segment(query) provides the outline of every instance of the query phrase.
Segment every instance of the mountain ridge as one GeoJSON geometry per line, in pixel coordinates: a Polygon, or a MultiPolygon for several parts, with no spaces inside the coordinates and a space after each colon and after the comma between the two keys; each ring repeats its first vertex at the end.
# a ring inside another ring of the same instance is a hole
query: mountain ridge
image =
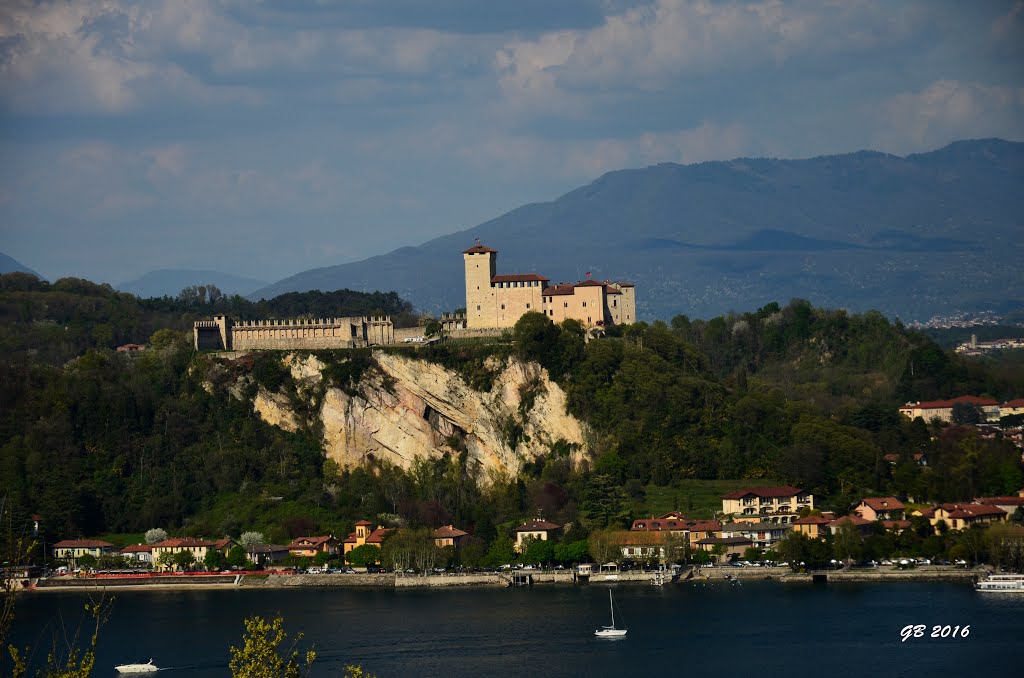
{"type": "Polygon", "coordinates": [[[1019,187],[1024,179],[1024,143],[995,139],[956,141],[938,150],[901,157],[872,150],[802,159],[743,158],[686,165],[670,163],[612,171],[549,202],[529,203],[470,228],[355,262],[303,271],[255,292],[253,298],[295,290],[339,287],[394,290],[423,310],[437,312],[464,306],[461,252],[477,237],[499,251],[498,272],[540,272],[555,281],[580,279],[589,270],[594,276],[627,280],[638,284],[638,314],[642,319],[667,318],[679,313],[704,316],[796,297],[851,310],[875,309],[908,319],[921,319],[956,308],[977,308],[1006,299],[1008,292],[1024,288],[1019,266],[1024,203],[1019,187]],[[654,251],[642,243],[660,242],[671,245],[654,251]]]}

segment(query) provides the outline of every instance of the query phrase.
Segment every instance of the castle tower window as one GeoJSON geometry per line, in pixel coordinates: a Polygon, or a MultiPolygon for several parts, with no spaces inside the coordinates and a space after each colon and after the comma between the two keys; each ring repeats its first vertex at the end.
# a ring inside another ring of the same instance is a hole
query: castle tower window
{"type": "Polygon", "coordinates": [[[585,301],[583,301],[582,306],[585,308],[587,306],[587,302],[585,301]]]}
{"type": "Polygon", "coordinates": [[[505,304],[502,304],[501,307],[502,310],[505,310],[505,304]]]}
{"type": "Polygon", "coordinates": [[[531,307],[531,306],[528,302],[526,305],[526,309],[530,309],[531,307]]]}
{"type": "Polygon", "coordinates": [[[564,307],[566,308],[568,307],[568,303],[566,302],[564,302],[564,307]]]}

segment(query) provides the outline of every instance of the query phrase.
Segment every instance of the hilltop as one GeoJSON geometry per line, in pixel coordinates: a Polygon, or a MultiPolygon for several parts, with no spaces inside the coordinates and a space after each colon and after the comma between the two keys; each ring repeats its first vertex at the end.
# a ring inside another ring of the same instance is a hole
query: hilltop
{"type": "Polygon", "coordinates": [[[1019,237],[1024,221],[1024,144],[994,139],[957,142],[936,151],[903,157],[868,151],[800,160],[740,159],[691,165],[665,164],[610,173],[551,202],[526,205],[478,226],[362,261],[302,272],[253,293],[252,299],[311,289],[392,289],[425,311],[451,310],[465,305],[461,252],[477,237],[500,251],[499,268],[504,272],[539,272],[556,281],[576,281],[589,271],[596,277],[636,282],[639,318],[668,318],[679,311],[704,318],[738,308],[755,308],[773,299],[805,298],[820,306],[861,310],[876,309],[889,316],[921,320],[950,309],[987,308],[1010,299],[1024,305],[1024,273],[1018,265],[1024,248],[1019,237]]]}

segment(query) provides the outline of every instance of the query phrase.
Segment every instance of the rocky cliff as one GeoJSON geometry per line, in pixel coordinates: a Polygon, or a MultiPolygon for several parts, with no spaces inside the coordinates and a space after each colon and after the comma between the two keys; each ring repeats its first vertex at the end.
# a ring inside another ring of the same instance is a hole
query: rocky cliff
{"type": "MultiPolygon", "coordinates": [[[[432,458],[465,450],[470,465],[484,482],[495,473],[515,474],[523,463],[552,452],[552,445],[573,455],[576,464],[586,451],[586,426],[566,412],[566,395],[540,366],[512,359],[489,365],[496,374],[489,391],[473,390],[458,374],[439,365],[388,352],[373,352],[370,369],[363,370],[357,383],[345,389],[336,387],[325,374],[327,366],[313,354],[285,354],[280,360],[290,373],[293,384],[274,392],[258,386],[252,399],[254,411],[268,424],[292,431],[306,425],[322,431],[324,453],[345,468],[378,458],[408,469],[416,457],[432,458]]],[[[246,398],[246,386],[237,382],[227,391],[237,398],[246,398]]]]}

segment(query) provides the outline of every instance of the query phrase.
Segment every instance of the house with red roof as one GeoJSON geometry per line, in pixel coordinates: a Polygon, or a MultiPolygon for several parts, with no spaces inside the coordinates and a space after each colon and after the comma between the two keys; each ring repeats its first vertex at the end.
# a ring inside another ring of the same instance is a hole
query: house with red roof
{"type": "Polygon", "coordinates": [[[199,564],[203,562],[208,552],[214,550],[226,554],[235,543],[231,538],[226,537],[218,540],[210,540],[194,538],[170,538],[157,543],[151,546],[151,563],[156,569],[169,570],[177,570],[178,566],[168,562],[171,556],[183,552],[187,552],[191,554],[195,563],[199,564]]]}
{"type": "Polygon", "coordinates": [[[792,530],[810,538],[815,539],[822,537],[832,519],[822,516],[809,515],[801,518],[798,518],[791,523],[792,530]]]}
{"type": "Polygon", "coordinates": [[[343,548],[343,553],[346,555],[354,549],[366,544],[375,546],[380,549],[387,535],[395,531],[393,528],[385,528],[381,526],[371,529],[373,524],[365,520],[361,520],[355,523],[355,530],[348,535],[341,543],[343,548]]]}
{"type": "Polygon", "coordinates": [[[904,504],[894,497],[865,497],[854,510],[854,513],[869,521],[892,520],[902,520],[904,515],[905,508],[904,504]]]}
{"type": "Polygon", "coordinates": [[[953,419],[953,405],[962,404],[971,405],[978,408],[985,422],[998,423],[1000,416],[1000,403],[996,399],[967,395],[947,400],[920,402],[909,402],[899,408],[900,414],[912,420],[919,417],[928,422],[937,419],[943,422],[951,423],[953,419]]]}
{"type": "Polygon", "coordinates": [[[723,513],[732,515],[736,521],[784,523],[792,523],[798,516],[801,509],[814,510],[813,494],[792,486],[769,486],[767,487],[755,487],[733,491],[722,495],[723,513]]]}
{"type": "Polygon", "coordinates": [[[1024,494],[1016,496],[1007,496],[983,497],[975,498],[973,503],[995,506],[1001,509],[1009,515],[1014,514],[1019,508],[1024,507],[1024,494]]]}
{"type": "Polygon", "coordinates": [[[135,563],[144,564],[150,564],[152,559],[152,547],[147,544],[134,544],[121,549],[119,553],[125,558],[135,563]]]}
{"type": "Polygon", "coordinates": [[[469,534],[466,532],[454,527],[450,524],[439,527],[434,530],[432,535],[436,546],[440,548],[452,547],[457,550],[461,548],[469,534]]]}
{"type": "Polygon", "coordinates": [[[928,518],[932,525],[937,527],[940,522],[944,522],[951,530],[960,530],[969,528],[975,525],[985,525],[996,522],[1004,522],[1007,517],[1007,512],[995,505],[972,503],[945,503],[919,511],[913,513],[928,518]]]}
{"type": "Polygon", "coordinates": [[[319,536],[304,536],[295,538],[286,546],[289,554],[298,557],[314,558],[318,553],[323,552],[332,556],[338,553],[339,541],[330,534],[319,536]]]}
{"type": "Polygon", "coordinates": [[[849,524],[856,528],[862,535],[868,535],[873,531],[875,523],[856,514],[852,514],[835,519],[828,523],[827,527],[833,535],[837,533],[843,525],[849,524]]]}
{"type": "Polygon", "coordinates": [[[87,555],[97,558],[114,550],[114,545],[108,542],[94,539],[77,539],[73,540],[62,540],[53,545],[53,556],[58,559],[62,559],[74,564],[83,556],[87,555]]]}
{"type": "Polygon", "coordinates": [[[516,536],[515,549],[520,553],[525,550],[528,540],[551,540],[556,539],[559,532],[563,526],[537,518],[522,524],[513,530],[516,536]]]}

